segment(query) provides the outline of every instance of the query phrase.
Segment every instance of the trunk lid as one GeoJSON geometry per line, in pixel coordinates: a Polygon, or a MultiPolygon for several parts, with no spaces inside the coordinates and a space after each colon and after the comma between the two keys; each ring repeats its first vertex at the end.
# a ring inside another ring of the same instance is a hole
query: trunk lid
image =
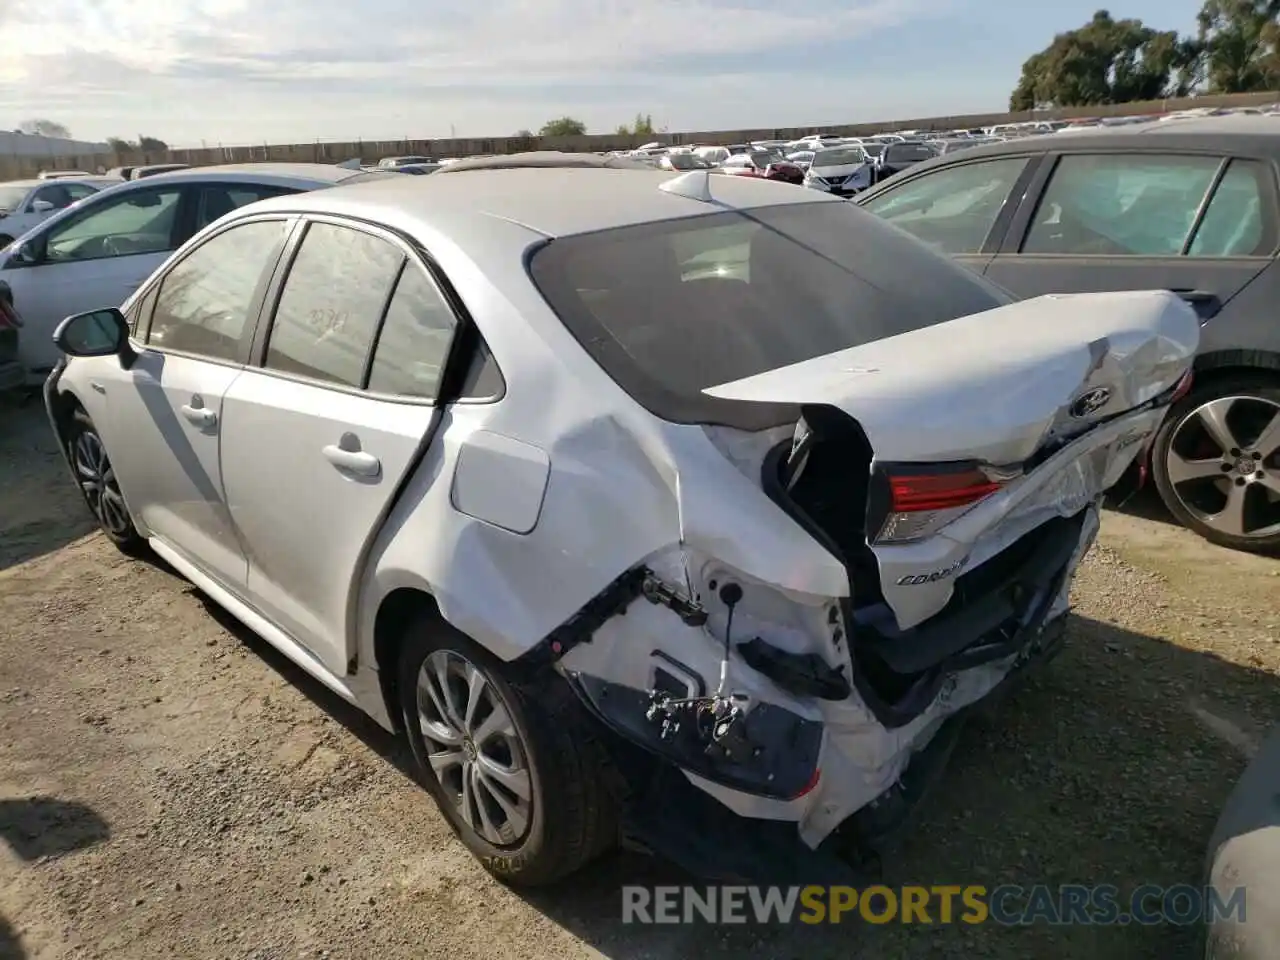
{"type": "Polygon", "coordinates": [[[1146,403],[1177,383],[1186,371],[1198,347],[1200,326],[1194,310],[1168,291],[1043,295],[705,389],[707,395],[740,401],[833,405],[859,422],[878,461],[921,462],[979,460],[994,464],[1013,464],[1027,459],[1048,441],[1078,435],[1100,421],[1146,403]]]}

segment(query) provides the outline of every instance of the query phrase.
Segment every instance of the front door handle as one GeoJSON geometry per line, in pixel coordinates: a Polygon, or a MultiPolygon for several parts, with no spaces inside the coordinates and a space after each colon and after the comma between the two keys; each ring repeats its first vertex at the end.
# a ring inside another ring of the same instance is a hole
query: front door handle
{"type": "Polygon", "coordinates": [[[185,418],[194,425],[203,428],[213,427],[217,420],[217,415],[211,410],[199,406],[183,405],[180,409],[185,418]]]}
{"type": "Polygon", "coordinates": [[[381,465],[379,459],[372,454],[356,449],[347,449],[345,445],[331,445],[324,446],[322,453],[329,462],[339,469],[359,476],[372,478],[380,475],[381,465]]]}

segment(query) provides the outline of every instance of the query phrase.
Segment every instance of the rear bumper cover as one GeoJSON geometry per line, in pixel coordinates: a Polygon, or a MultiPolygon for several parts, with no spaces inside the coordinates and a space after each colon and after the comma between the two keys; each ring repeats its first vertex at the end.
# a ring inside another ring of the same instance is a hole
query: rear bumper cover
{"type": "Polygon", "coordinates": [[[615,743],[615,763],[630,786],[627,818],[631,832],[645,846],[704,876],[780,882],[781,876],[829,876],[831,846],[877,850],[903,829],[942,769],[967,712],[1033,664],[1054,656],[1063,641],[1069,586],[1076,566],[1092,544],[1098,528],[1098,510],[1093,504],[1073,520],[1074,538],[1065,554],[1055,537],[1052,563],[1037,570],[1041,589],[1032,601],[1013,613],[1019,625],[1010,633],[1008,620],[991,632],[974,634],[921,712],[908,724],[895,729],[878,724],[858,695],[822,705],[821,718],[803,717],[775,704],[759,704],[751,712],[762,725],[749,727],[758,759],[734,765],[689,751],[677,752],[645,714],[650,699],[644,692],[567,670],[565,675],[599,725],[606,743],[615,743]],[[965,667],[963,657],[995,645],[999,651],[965,667]]]}
{"type": "MultiPolygon", "coordinates": [[[[601,737],[628,789],[624,801],[624,831],[631,844],[669,860],[705,882],[785,885],[830,884],[862,885],[874,879],[875,858],[906,831],[938,783],[973,707],[965,707],[947,719],[911,762],[893,786],[847,820],[827,841],[813,846],[803,842],[795,821],[732,812],[685,771],[641,746],[602,717],[588,699],[590,710],[602,723],[601,737]]],[[[1031,668],[1055,656],[1064,639],[1065,615],[1045,623],[1034,648],[989,693],[1012,686],[1031,668]]]]}

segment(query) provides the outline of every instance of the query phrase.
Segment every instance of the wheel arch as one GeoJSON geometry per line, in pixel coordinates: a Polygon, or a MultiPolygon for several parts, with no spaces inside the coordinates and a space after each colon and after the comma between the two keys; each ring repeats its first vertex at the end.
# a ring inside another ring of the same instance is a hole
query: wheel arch
{"type": "Polygon", "coordinates": [[[445,623],[445,619],[434,596],[428,591],[419,587],[401,586],[392,590],[380,601],[374,618],[373,637],[374,666],[377,672],[380,691],[387,714],[397,732],[403,732],[404,724],[399,704],[397,666],[402,645],[412,624],[424,620],[445,623]]]}
{"type": "Polygon", "coordinates": [[[1280,353],[1265,350],[1225,349],[1204,354],[1197,357],[1193,365],[1194,382],[1193,389],[1199,388],[1209,383],[1228,377],[1246,374],[1260,374],[1280,380],[1280,353]]]}

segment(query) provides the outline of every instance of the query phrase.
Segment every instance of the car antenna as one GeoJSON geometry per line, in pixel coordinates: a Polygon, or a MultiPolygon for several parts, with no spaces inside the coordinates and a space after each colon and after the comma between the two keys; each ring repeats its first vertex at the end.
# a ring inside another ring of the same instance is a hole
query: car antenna
{"type": "Polygon", "coordinates": [[[710,185],[710,172],[706,170],[693,170],[665,181],[659,185],[659,189],[672,194],[700,202],[711,203],[715,202],[710,185]]]}

